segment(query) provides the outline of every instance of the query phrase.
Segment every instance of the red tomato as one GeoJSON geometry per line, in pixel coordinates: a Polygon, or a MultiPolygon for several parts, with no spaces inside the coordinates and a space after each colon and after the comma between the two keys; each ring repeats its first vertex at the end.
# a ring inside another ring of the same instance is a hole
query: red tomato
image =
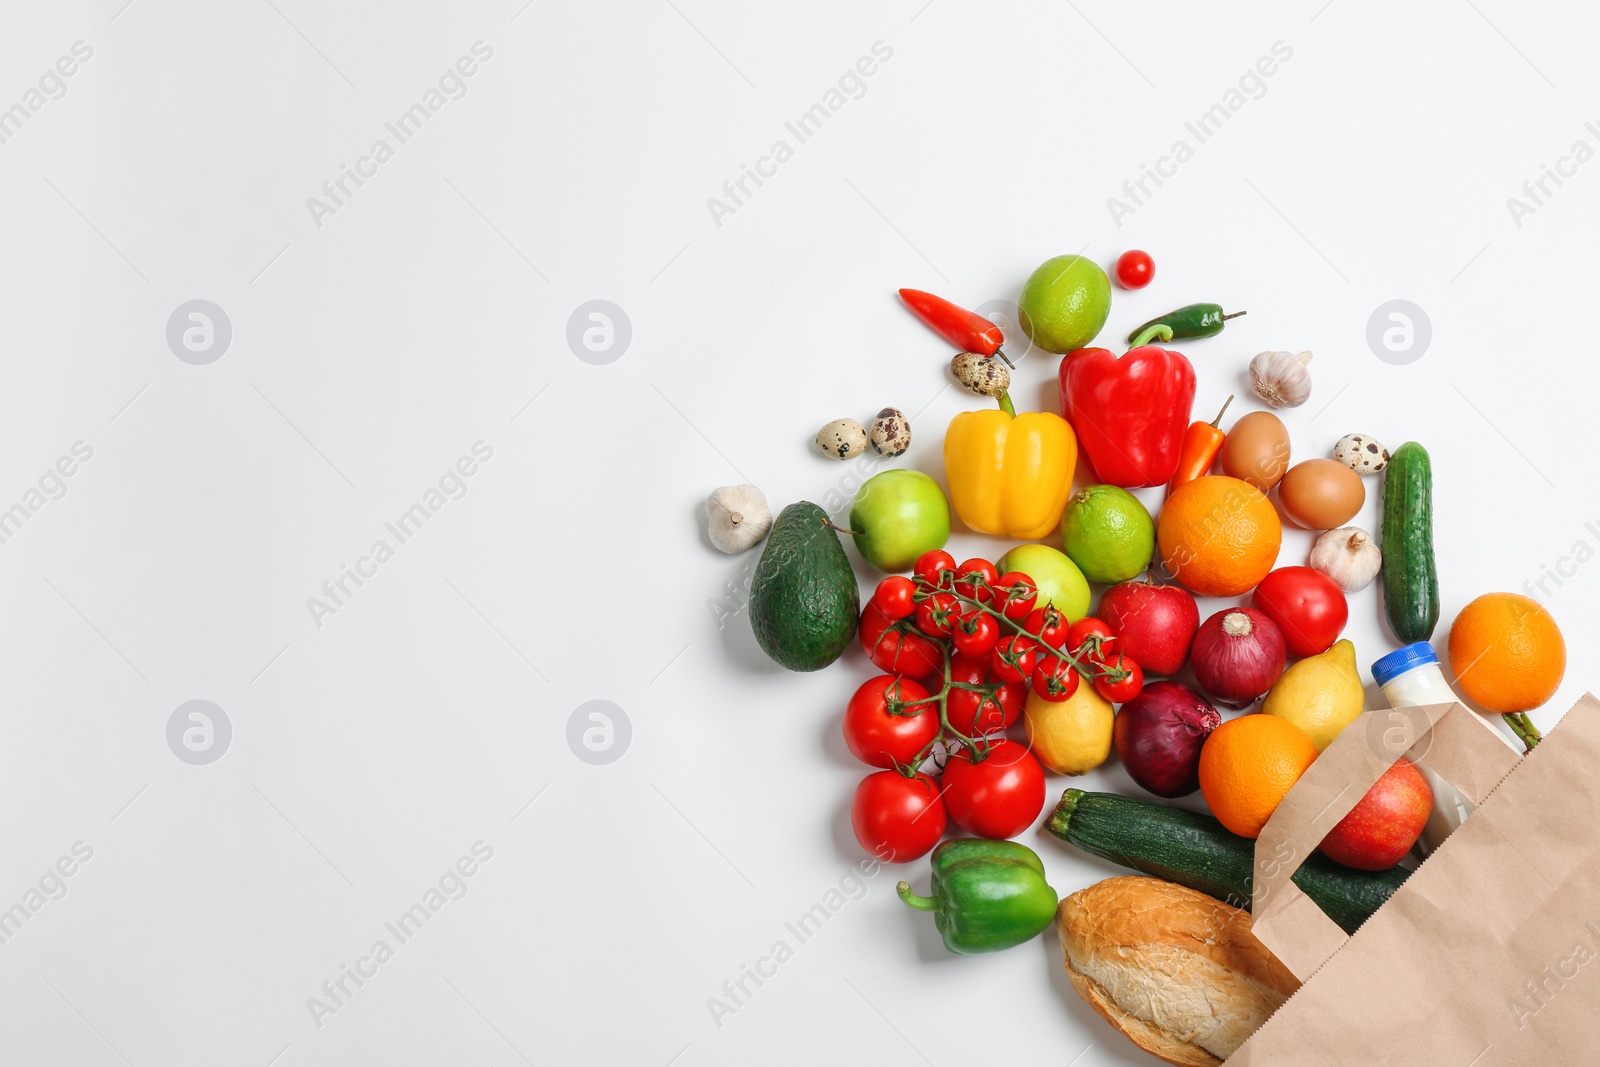
{"type": "Polygon", "coordinates": [[[1027,637],[1013,636],[1002,639],[995,647],[990,656],[991,668],[998,679],[1008,682],[1024,682],[1033,674],[1037,659],[1037,643],[1027,637]]]}
{"type": "Polygon", "coordinates": [[[938,734],[940,727],[936,702],[918,703],[930,695],[917,681],[892,675],[884,675],[872,679],[860,686],[847,705],[843,723],[844,738],[852,754],[869,765],[883,768],[911,764],[938,734]]]}
{"type": "Polygon", "coordinates": [[[952,644],[957,652],[965,656],[974,657],[986,656],[994,647],[1000,636],[999,623],[990,615],[978,608],[963,614],[951,633],[952,644]]]}
{"type": "Polygon", "coordinates": [[[1067,662],[1054,656],[1045,656],[1040,660],[1032,681],[1033,692],[1046,701],[1059,702],[1069,699],[1077,690],[1080,680],[1078,672],[1067,662]]]}
{"type": "Polygon", "coordinates": [[[960,563],[956,569],[957,580],[954,587],[961,596],[987,603],[994,594],[987,588],[979,588],[974,580],[962,581],[961,578],[980,577],[989,587],[998,581],[999,574],[993,563],[981,558],[973,558],[960,563]]]}
{"type": "Polygon", "coordinates": [[[955,559],[948,553],[941,550],[930,550],[917,559],[913,572],[916,578],[934,588],[939,588],[941,584],[941,575],[945,573],[953,573],[955,569],[955,559]]]}
{"type": "Polygon", "coordinates": [[[966,689],[952,689],[947,698],[946,714],[951,726],[957,731],[970,737],[976,737],[1006,728],[1017,721],[1023,709],[1027,690],[1023,683],[1003,683],[994,677],[986,657],[978,658],[956,655],[951,658],[950,673],[951,681],[971,685],[994,685],[997,690],[993,699],[978,691],[966,689]]]}
{"type": "Polygon", "coordinates": [[[1001,612],[1009,619],[1016,622],[1022,622],[1033,609],[1038,597],[1038,587],[1031,577],[1021,572],[1007,572],[996,581],[993,607],[1001,612]]]}
{"type": "Polygon", "coordinates": [[[860,642],[874,664],[885,672],[920,678],[942,670],[943,659],[940,646],[919,633],[905,631],[906,620],[891,621],[870,600],[863,613],[858,632],[860,642]]]}
{"type": "Polygon", "coordinates": [[[924,773],[908,777],[890,769],[869,774],[856,787],[851,806],[851,821],[858,842],[871,854],[884,862],[904,863],[919,858],[933,849],[947,827],[947,812],[937,783],[924,773]]]}
{"type": "Polygon", "coordinates": [[[962,829],[976,836],[997,839],[1011,838],[1027,829],[1041,813],[1045,800],[1045,781],[1041,766],[1024,745],[1003,738],[990,742],[983,758],[974,761],[973,752],[964,748],[950,759],[944,771],[945,802],[950,816],[962,829]]]}
{"type": "Polygon", "coordinates": [[[912,580],[903,576],[893,575],[882,580],[876,588],[872,601],[888,619],[900,619],[911,615],[915,610],[914,596],[916,587],[912,580]]]}
{"type": "Polygon", "coordinates": [[[916,607],[916,624],[918,629],[928,636],[937,638],[949,636],[952,627],[960,615],[961,604],[953,594],[938,592],[930,595],[916,607]]]}
{"type": "Polygon", "coordinates": [[[1058,651],[1073,651],[1070,642],[1070,626],[1052,603],[1041,609],[1036,609],[1029,614],[1023,624],[1024,631],[1035,636],[1043,647],[1058,651]]]}
{"type": "Polygon", "coordinates": [[[1121,704],[1134,699],[1142,691],[1144,680],[1142,668],[1132,659],[1119,655],[1116,659],[1105,666],[1121,675],[1114,680],[1107,675],[1097,674],[1093,684],[1097,692],[1110,703],[1121,704]]]}
{"type": "Polygon", "coordinates": [[[1348,621],[1348,605],[1343,592],[1333,579],[1309,566],[1291,566],[1273,570],[1257,585],[1250,605],[1268,616],[1282,631],[1288,650],[1292,655],[1303,657],[1315,655],[1325,651],[1335,643],[1348,621]]]}
{"type": "Polygon", "coordinates": [[[1068,630],[1067,639],[1070,649],[1074,652],[1080,648],[1091,638],[1110,639],[1113,635],[1109,625],[1099,618],[1089,616],[1072,623],[1068,630]]]}
{"type": "Polygon", "coordinates": [[[1115,270],[1118,281],[1125,289],[1136,290],[1147,286],[1153,278],[1154,268],[1152,256],[1141,250],[1129,250],[1119,257],[1115,270]]]}

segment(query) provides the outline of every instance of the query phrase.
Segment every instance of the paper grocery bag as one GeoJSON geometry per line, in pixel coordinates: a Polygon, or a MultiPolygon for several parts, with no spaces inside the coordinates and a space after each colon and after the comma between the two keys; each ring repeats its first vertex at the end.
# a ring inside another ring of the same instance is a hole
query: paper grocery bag
{"type": "Polygon", "coordinates": [[[1459,703],[1367,713],[1342,732],[1287,795],[1257,840],[1252,930],[1305,984],[1230,1058],[1228,1067],[1367,1067],[1391,1064],[1413,1067],[1571,1067],[1600,1063],[1600,809],[1600,701],[1587,694],[1529,755],[1520,758],[1459,703]],[[1401,754],[1426,763],[1479,808],[1415,871],[1389,901],[1349,938],[1290,881],[1295,869],[1401,754]]]}

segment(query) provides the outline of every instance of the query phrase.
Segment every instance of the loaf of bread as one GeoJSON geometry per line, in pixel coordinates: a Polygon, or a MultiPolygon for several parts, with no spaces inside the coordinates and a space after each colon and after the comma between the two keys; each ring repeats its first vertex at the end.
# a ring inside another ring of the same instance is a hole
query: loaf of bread
{"type": "Polygon", "coordinates": [[[1299,987],[1297,979],[1251,934],[1249,914],[1194,890],[1150,877],[1115,877],[1074,893],[1060,901],[1057,919],[1069,977],[1080,996],[1115,1027],[1146,1051],[1179,1067],[1217,1067],[1299,987]]]}

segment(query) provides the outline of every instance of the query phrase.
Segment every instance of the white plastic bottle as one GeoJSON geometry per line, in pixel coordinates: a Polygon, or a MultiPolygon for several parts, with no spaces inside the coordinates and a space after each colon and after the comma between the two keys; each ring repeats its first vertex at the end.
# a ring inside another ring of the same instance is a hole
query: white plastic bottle
{"type": "MultiPolygon", "coordinates": [[[[1433,648],[1426,642],[1417,642],[1384,656],[1373,664],[1371,673],[1393,708],[1453,702],[1460,699],[1447,683],[1433,648]]],[[[1434,807],[1419,842],[1419,847],[1424,854],[1431,852],[1475,810],[1475,806],[1450,784],[1442,779],[1424,764],[1418,765],[1433,792],[1434,807]]],[[[1523,748],[1503,722],[1491,723],[1480,715],[1475,717],[1490,731],[1519,753],[1523,748]]]]}

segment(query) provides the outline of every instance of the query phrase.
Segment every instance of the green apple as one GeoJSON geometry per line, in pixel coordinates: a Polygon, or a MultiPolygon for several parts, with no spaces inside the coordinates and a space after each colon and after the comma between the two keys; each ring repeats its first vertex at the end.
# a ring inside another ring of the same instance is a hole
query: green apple
{"type": "Polygon", "coordinates": [[[1018,306],[1019,324],[1030,339],[1046,351],[1063,355],[1091,343],[1106,321],[1111,297],[1110,282],[1104,270],[1095,262],[1077,254],[1053,257],[1036,269],[1026,282],[1018,306]]]}
{"type": "Polygon", "coordinates": [[[946,497],[935,480],[921,471],[896,469],[879,473],[865,482],[855,496],[849,518],[850,528],[856,532],[855,543],[862,556],[874,567],[887,572],[908,571],[923,553],[944,547],[950,535],[950,513],[946,497]]]}
{"type": "Polygon", "coordinates": [[[1021,571],[1033,579],[1040,591],[1038,607],[1052,602],[1070,623],[1088,616],[1091,595],[1088,583],[1079,568],[1061,551],[1043,544],[1024,544],[1011,549],[996,562],[999,572],[1021,571]]]}

